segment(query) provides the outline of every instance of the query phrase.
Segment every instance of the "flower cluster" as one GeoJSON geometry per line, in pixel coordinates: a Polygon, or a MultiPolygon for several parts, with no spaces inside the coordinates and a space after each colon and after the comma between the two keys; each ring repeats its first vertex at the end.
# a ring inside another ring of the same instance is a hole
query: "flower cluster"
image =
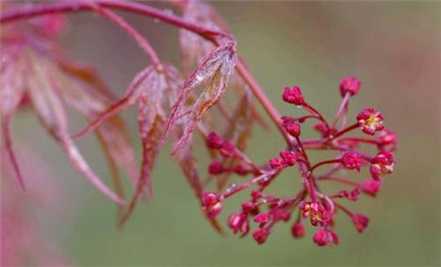
{"type": "MultiPolygon", "coordinates": [[[[299,86],[285,87],[282,97],[285,102],[302,108],[306,113],[298,117],[284,116],[279,120],[281,125],[291,139],[287,147],[265,164],[255,164],[241,153],[239,162],[253,171],[245,174],[253,176],[242,184],[234,184],[221,192],[204,193],[213,201],[202,201],[202,208],[212,219],[221,213],[223,201],[246,189],[250,189],[250,198],[242,203],[241,209],[228,215],[228,226],[234,234],[247,235],[250,231],[256,243],[261,244],[267,240],[277,223],[290,221],[291,217],[297,217],[292,223],[291,233],[294,238],[302,238],[305,234],[305,224],[307,220],[314,230],[312,238],[315,245],[324,246],[339,243],[339,238],[334,228],[336,215],[340,212],[349,217],[358,233],[362,233],[368,225],[370,218],[360,213],[355,213],[343,205],[343,200],[357,202],[362,194],[373,197],[380,191],[384,175],[392,173],[395,161],[393,153],[396,148],[397,138],[394,133],[383,126],[383,114],[372,108],[365,108],[356,117],[353,124],[345,126],[349,100],[360,92],[361,82],[355,77],[348,77],[341,80],[339,89],[343,100],[333,121],[329,121],[315,108],[307,102],[299,86]],[[298,170],[302,185],[297,192],[293,192],[292,196],[284,197],[266,193],[266,188],[283,172],[291,172],[298,170]],[[324,150],[335,151],[336,156],[330,159],[313,163],[308,154],[308,150],[324,150]],[[315,121],[312,127],[318,132],[319,138],[302,139],[302,129],[308,121],[315,121]],[[359,174],[362,168],[367,168],[370,174],[369,178],[359,181],[342,176],[346,173],[352,171],[359,174]],[[318,185],[323,182],[333,182],[346,187],[336,192],[323,192],[318,185]],[[364,146],[373,146],[378,152],[374,155],[368,155],[364,146]]],[[[223,156],[235,156],[235,147],[216,133],[209,133],[207,146],[218,151],[223,156]]],[[[217,176],[226,171],[219,161],[213,161],[209,166],[208,171],[210,175],[217,176]]]]}

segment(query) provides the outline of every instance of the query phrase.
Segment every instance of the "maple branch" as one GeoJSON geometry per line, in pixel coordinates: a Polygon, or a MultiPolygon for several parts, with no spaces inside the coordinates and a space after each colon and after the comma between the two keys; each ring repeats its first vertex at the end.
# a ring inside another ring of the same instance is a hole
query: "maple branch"
{"type": "Polygon", "coordinates": [[[228,34],[205,27],[160,10],[141,3],[118,0],[90,0],[88,1],[69,1],[54,3],[47,3],[35,5],[25,5],[20,7],[5,11],[0,14],[0,23],[3,24],[15,21],[21,19],[28,19],[33,17],[57,13],[65,13],[85,11],[94,11],[93,5],[98,5],[107,8],[117,9],[151,17],[163,22],[194,32],[211,41],[215,41],[215,37],[221,36],[225,37],[229,37],[228,34]]]}
{"type": "MultiPolygon", "coordinates": [[[[217,45],[219,38],[232,38],[229,34],[202,26],[196,23],[191,22],[179,17],[141,3],[121,1],[122,0],[91,0],[89,1],[73,1],[58,3],[49,3],[34,5],[28,5],[6,11],[0,14],[0,24],[6,24],[21,19],[28,19],[33,17],[57,13],[64,13],[86,11],[96,11],[94,5],[97,5],[102,7],[122,10],[154,18],[165,23],[190,31],[217,45]]],[[[289,145],[292,145],[291,139],[281,125],[280,120],[280,114],[266,95],[263,90],[245,66],[241,59],[236,65],[236,69],[245,82],[249,86],[251,91],[258,101],[263,107],[265,111],[276,126],[289,145]]]]}

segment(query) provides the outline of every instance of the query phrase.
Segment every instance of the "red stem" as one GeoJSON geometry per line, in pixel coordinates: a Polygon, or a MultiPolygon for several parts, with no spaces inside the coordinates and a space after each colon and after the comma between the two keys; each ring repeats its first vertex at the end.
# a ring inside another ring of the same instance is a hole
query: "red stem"
{"type": "Polygon", "coordinates": [[[318,180],[333,181],[348,185],[353,186],[358,186],[359,184],[357,183],[344,178],[338,177],[326,176],[322,176],[324,177],[319,177],[318,180]]]}
{"type": "MultiPolygon", "coordinates": [[[[341,117],[343,114],[344,116],[346,112],[347,113],[349,101],[351,95],[348,91],[343,98],[335,116],[335,119],[332,125],[333,128],[335,128],[337,123],[341,117]]],[[[341,126],[344,127],[344,125],[341,126]]]]}
{"type": "Polygon", "coordinates": [[[323,122],[328,127],[326,128],[330,129],[330,127],[328,123],[325,118],[324,118],[320,112],[313,107],[307,103],[303,104],[303,107],[309,111],[310,112],[317,115],[319,120],[323,122]]]}
{"type": "Polygon", "coordinates": [[[333,140],[346,133],[355,129],[359,127],[359,125],[360,124],[356,123],[352,125],[351,125],[344,129],[338,132],[330,138],[327,140],[326,141],[328,142],[333,140]]]}
{"type": "Polygon", "coordinates": [[[303,122],[307,120],[308,119],[316,119],[320,120],[320,117],[316,115],[310,114],[312,115],[307,115],[296,118],[293,119],[296,121],[303,122]]]}
{"type": "Polygon", "coordinates": [[[328,160],[319,162],[311,167],[310,169],[310,173],[311,172],[318,167],[326,164],[340,163],[342,161],[339,159],[335,159],[331,160],[328,160]]]}
{"type": "Polygon", "coordinates": [[[277,172],[274,173],[267,173],[261,174],[243,183],[232,188],[231,187],[225,191],[222,195],[224,199],[231,197],[233,195],[246,189],[253,184],[257,183],[258,182],[263,179],[272,179],[270,178],[277,174],[277,172]]]}
{"type": "Polygon", "coordinates": [[[305,159],[305,164],[306,164],[308,169],[312,168],[311,167],[309,159],[305,150],[303,146],[303,144],[301,140],[300,141],[300,137],[296,136],[298,137],[295,137],[295,138],[300,149],[305,159]]]}
{"type": "Polygon", "coordinates": [[[371,144],[378,145],[378,142],[376,140],[368,139],[353,137],[354,138],[349,137],[347,138],[343,138],[337,141],[339,142],[343,142],[347,141],[352,142],[350,141],[354,142],[357,142],[371,144]]]}
{"type": "Polygon", "coordinates": [[[353,215],[353,214],[349,209],[342,205],[334,201],[335,206],[341,210],[350,217],[354,216],[353,215]]]}
{"type": "Polygon", "coordinates": [[[308,175],[305,179],[305,184],[306,188],[310,195],[312,202],[316,202],[317,198],[316,194],[317,194],[314,181],[312,174],[313,173],[309,173],[309,177],[308,175]]]}

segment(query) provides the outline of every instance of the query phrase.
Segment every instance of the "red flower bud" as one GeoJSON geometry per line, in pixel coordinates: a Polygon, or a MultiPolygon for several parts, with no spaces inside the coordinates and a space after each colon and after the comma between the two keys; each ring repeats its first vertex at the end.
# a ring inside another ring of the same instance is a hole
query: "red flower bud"
{"type": "Polygon", "coordinates": [[[325,246],[331,244],[331,243],[338,244],[339,241],[338,238],[337,234],[334,232],[333,231],[322,228],[316,231],[313,237],[313,240],[316,245],[321,246],[325,246]]]}
{"type": "Polygon", "coordinates": [[[376,196],[376,195],[379,191],[381,188],[381,182],[380,180],[372,179],[365,179],[361,184],[361,189],[363,192],[372,196],[376,196]]]}
{"type": "Polygon", "coordinates": [[[362,158],[360,154],[355,152],[347,152],[342,156],[341,161],[342,164],[345,168],[350,169],[354,169],[358,171],[360,171],[360,169],[362,162],[362,158]]]}
{"type": "Polygon", "coordinates": [[[293,118],[287,117],[282,117],[282,125],[284,128],[291,136],[296,137],[300,136],[301,132],[301,126],[299,123],[295,122],[293,118]]]}
{"type": "Polygon", "coordinates": [[[254,221],[259,224],[266,223],[269,221],[271,216],[270,215],[268,212],[264,212],[266,213],[261,213],[257,215],[254,217],[254,221]]]}
{"type": "Polygon", "coordinates": [[[225,170],[221,162],[217,160],[213,160],[208,167],[208,170],[209,174],[213,175],[217,175],[222,174],[225,170]]]}
{"type": "Polygon", "coordinates": [[[255,203],[251,202],[247,201],[249,202],[246,202],[242,203],[242,209],[244,213],[251,214],[257,214],[259,211],[258,207],[255,203]]]}
{"type": "Polygon", "coordinates": [[[353,223],[359,233],[361,233],[365,230],[368,225],[369,221],[369,218],[366,216],[362,214],[353,214],[351,217],[353,223]]]}
{"type": "Polygon", "coordinates": [[[351,191],[350,192],[348,197],[347,198],[352,201],[357,201],[360,195],[360,193],[361,193],[359,188],[357,187],[355,188],[351,191]]]}
{"type": "Polygon", "coordinates": [[[260,191],[254,190],[251,192],[251,196],[253,200],[254,201],[255,201],[261,198],[262,196],[262,192],[260,191]]]}
{"type": "Polygon", "coordinates": [[[222,145],[219,151],[220,152],[222,156],[227,157],[231,157],[235,155],[235,147],[231,142],[227,141],[225,141],[222,145]]]}
{"type": "Polygon", "coordinates": [[[213,192],[204,192],[202,198],[202,205],[205,206],[210,206],[216,204],[219,200],[219,198],[217,194],[213,192]]]}
{"type": "Polygon", "coordinates": [[[352,96],[356,95],[359,91],[361,86],[361,81],[356,78],[357,77],[350,76],[342,79],[339,86],[341,96],[343,97],[348,93],[352,96]]]}
{"type": "Polygon", "coordinates": [[[283,151],[280,153],[280,157],[282,158],[284,164],[290,166],[296,165],[295,164],[297,160],[297,155],[294,151],[290,151],[286,150],[288,151],[283,151]]]}
{"type": "Polygon", "coordinates": [[[270,233],[270,231],[266,228],[259,228],[253,232],[253,237],[255,240],[259,245],[264,243],[267,239],[270,233]]]}
{"type": "Polygon", "coordinates": [[[205,212],[208,218],[213,218],[217,217],[220,213],[222,211],[223,207],[221,200],[218,194],[211,192],[204,192],[201,200],[203,209],[205,212]]]}
{"type": "Polygon", "coordinates": [[[246,214],[242,213],[233,213],[229,216],[228,221],[228,225],[229,227],[233,232],[235,234],[238,232],[242,233],[242,235],[246,235],[249,231],[249,225],[246,214]]]}
{"type": "Polygon", "coordinates": [[[270,167],[273,169],[278,170],[276,169],[281,169],[285,167],[284,164],[284,163],[283,159],[279,157],[274,157],[276,158],[271,159],[269,162],[270,167]]]}
{"type": "Polygon", "coordinates": [[[249,174],[251,170],[246,165],[242,163],[239,164],[233,167],[233,171],[237,174],[242,176],[245,175],[249,174]]]}
{"type": "Polygon", "coordinates": [[[347,198],[349,200],[353,201],[357,201],[360,194],[360,190],[359,188],[355,188],[355,189],[349,192],[347,190],[343,190],[338,193],[338,196],[343,198],[347,198]]]}
{"type": "Polygon", "coordinates": [[[378,141],[380,145],[385,145],[396,144],[397,140],[397,135],[393,132],[391,130],[385,129],[380,135],[378,138],[378,141]]]}
{"type": "Polygon", "coordinates": [[[293,224],[291,228],[291,233],[294,238],[302,238],[305,234],[305,229],[303,224],[299,222],[297,222],[293,224]]]}
{"type": "Polygon", "coordinates": [[[287,220],[288,222],[291,216],[291,213],[285,209],[279,208],[274,210],[273,210],[272,214],[275,221],[281,220],[286,222],[287,220]]]}
{"type": "Polygon", "coordinates": [[[209,148],[214,149],[219,149],[223,146],[222,145],[224,142],[223,138],[214,132],[210,132],[208,136],[207,137],[206,143],[209,148]]]}
{"type": "Polygon", "coordinates": [[[304,98],[300,87],[298,86],[297,86],[290,87],[285,87],[282,97],[285,102],[296,105],[301,105],[305,104],[304,98]]]}

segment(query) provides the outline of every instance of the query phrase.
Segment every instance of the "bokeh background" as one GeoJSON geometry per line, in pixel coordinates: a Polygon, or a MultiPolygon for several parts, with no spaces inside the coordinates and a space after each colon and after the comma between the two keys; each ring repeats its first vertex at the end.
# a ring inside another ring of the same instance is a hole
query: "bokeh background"
{"type": "MultiPolygon", "coordinates": [[[[311,232],[304,240],[292,240],[288,224],[277,227],[265,245],[257,246],[251,238],[239,239],[231,235],[225,238],[216,235],[200,215],[197,202],[177,167],[168,155],[169,146],[161,155],[154,173],[155,198],[148,203],[140,206],[122,232],[115,229],[115,207],[92,188],[83,178],[70,168],[68,161],[30,113],[21,113],[14,122],[13,128],[20,155],[32,151],[33,155],[46,163],[61,195],[55,209],[37,206],[32,210],[35,222],[43,226],[47,238],[51,240],[73,266],[439,266],[441,229],[440,220],[440,158],[441,18],[441,3],[436,1],[346,2],[280,2],[266,1],[234,2],[211,2],[229,24],[238,41],[239,52],[275,104],[284,113],[294,114],[298,111],[282,104],[279,95],[284,85],[298,84],[303,86],[306,97],[328,116],[333,114],[340,100],[337,87],[341,77],[351,74],[358,76],[363,81],[362,89],[351,105],[352,115],[366,105],[378,107],[384,113],[387,126],[396,131],[399,137],[398,163],[394,174],[386,178],[383,190],[377,198],[360,202],[356,209],[370,215],[371,223],[364,235],[357,234],[347,219],[340,220],[337,228],[342,240],[338,247],[318,248],[311,241],[311,232]]],[[[117,94],[122,92],[135,74],[147,64],[141,50],[120,30],[100,17],[89,14],[69,15],[69,25],[62,39],[68,54],[82,62],[93,64],[117,94]]],[[[177,30],[147,18],[125,14],[126,18],[150,39],[165,60],[177,64],[179,60],[177,30]]],[[[280,150],[284,145],[273,128],[270,132],[257,128],[253,135],[255,139],[250,149],[252,157],[261,162],[280,150]]],[[[103,177],[110,177],[97,141],[92,136],[79,141],[81,150],[95,170],[103,177]]],[[[123,114],[130,127],[133,140],[137,142],[135,110],[129,110],[123,114]]],[[[78,120],[72,122],[72,129],[79,129],[85,122],[78,120]]],[[[231,211],[238,203],[230,203],[226,209],[231,211]]],[[[154,3],[162,7],[167,5],[154,3]]]]}

